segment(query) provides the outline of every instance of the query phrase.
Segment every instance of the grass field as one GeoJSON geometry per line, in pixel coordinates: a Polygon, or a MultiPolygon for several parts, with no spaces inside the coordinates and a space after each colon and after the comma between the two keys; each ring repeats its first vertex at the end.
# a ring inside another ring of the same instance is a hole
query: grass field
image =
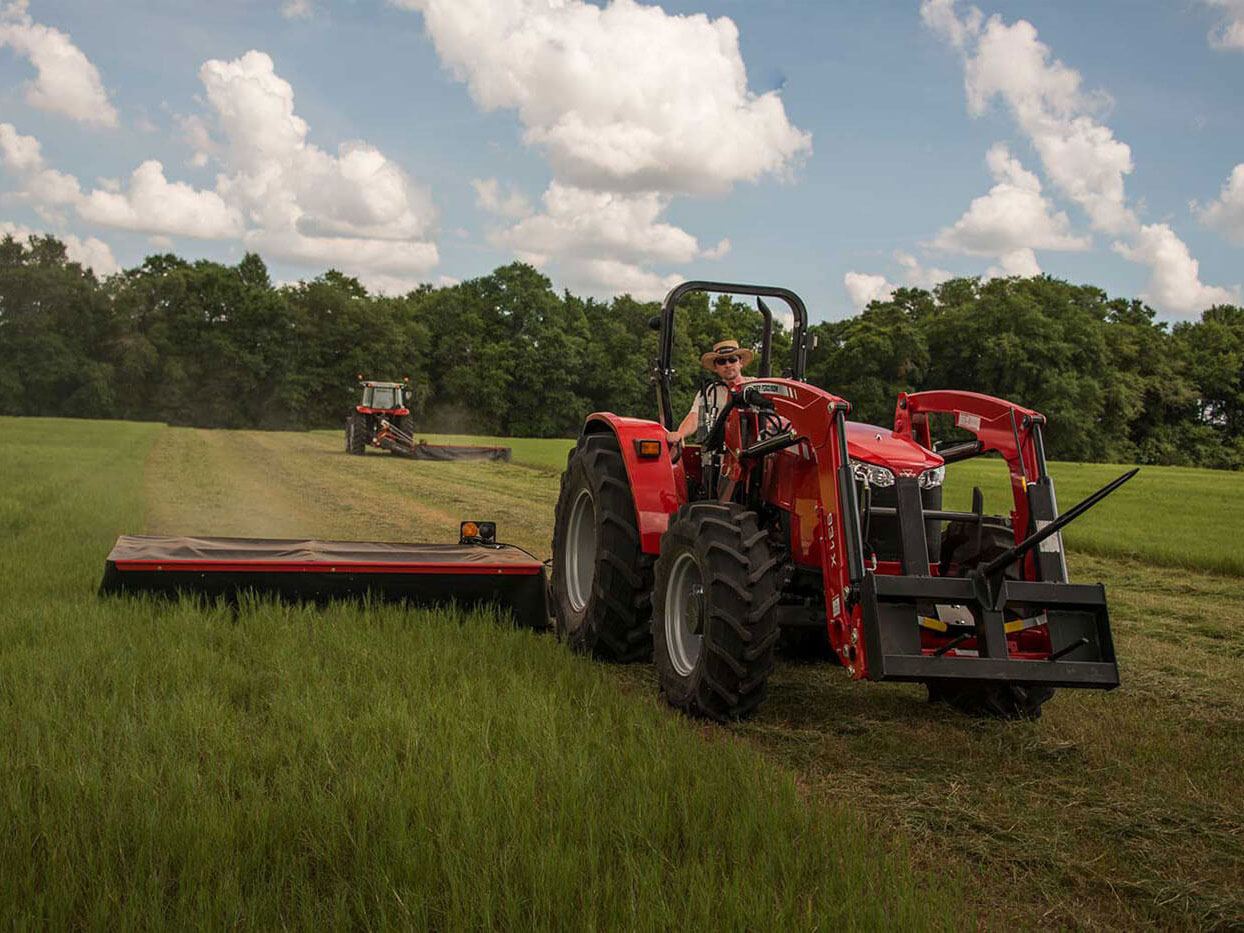
{"type": "Polygon", "coordinates": [[[920,884],[899,839],[834,801],[809,798],[794,771],[726,733],[704,734],[623,688],[610,671],[569,656],[554,640],[498,626],[492,618],[347,605],[321,610],[258,604],[229,609],[93,595],[113,535],[146,528],[334,535],[369,530],[447,532],[408,482],[426,465],[446,508],[485,496],[484,485],[515,491],[546,474],[489,464],[416,464],[380,457],[357,461],[303,436],[176,430],[147,425],[0,419],[0,818],[0,925],[10,928],[399,927],[416,928],[870,928],[893,924],[945,929],[954,926],[950,887],[920,884]]]}
{"type": "MultiPolygon", "coordinates": [[[[1086,516],[1081,538],[1068,534],[1072,578],[1107,583],[1124,687],[1109,693],[1061,691],[1038,723],[978,722],[927,704],[916,686],[855,684],[833,666],[781,664],[759,718],[727,729],[683,722],[657,702],[650,666],[602,667],[568,656],[555,641],[446,616],[344,606],[322,611],[255,605],[234,616],[184,605],[96,601],[92,594],[111,536],[119,530],[450,541],[461,517],[497,518],[503,537],[546,557],[564,441],[513,443],[516,463],[428,463],[341,454],[338,435],[219,432],[131,425],[0,419],[0,736],[0,802],[10,834],[0,837],[0,917],[32,924],[168,923],[206,917],[214,924],[402,923],[460,925],[821,927],[1232,928],[1244,917],[1244,824],[1238,787],[1244,731],[1244,580],[1236,570],[1244,545],[1194,546],[1240,513],[1241,476],[1148,468],[1117,496],[1137,495],[1130,508],[1086,516]]],[[[1120,472],[1121,467],[1054,465],[1063,507],[1120,472]]],[[[953,476],[948,502],[979,482],[995,504],[990,478],[953,476]]]]}

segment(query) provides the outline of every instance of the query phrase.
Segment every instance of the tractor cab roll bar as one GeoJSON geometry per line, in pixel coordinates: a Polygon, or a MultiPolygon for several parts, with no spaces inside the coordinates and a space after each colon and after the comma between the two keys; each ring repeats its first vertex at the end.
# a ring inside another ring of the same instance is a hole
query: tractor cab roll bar
{"type": "Polygon", "coordinates": [[[671,397],[672,362],[674,337],[673,323],[675,307],[686,294],[699,291],[719,294],[753,296],[758,299],[758,308],[764,320],[758,375],[765,378],[771,375],[772,312],[764,302],[763,297],[776,298],[785,302],[791,310],[793,319],[791,358],[789,364],[789,378],[802,381],[805,373],[808,347],[808,315],[805,303],[795,292],[782,287],[694,280],[681,283],[670,290],[663,302],[658,322],[660,333],[658,356],[654,364],[652,379],[656,387],[661,420],[668,430],[675,426],[671,397]]]}

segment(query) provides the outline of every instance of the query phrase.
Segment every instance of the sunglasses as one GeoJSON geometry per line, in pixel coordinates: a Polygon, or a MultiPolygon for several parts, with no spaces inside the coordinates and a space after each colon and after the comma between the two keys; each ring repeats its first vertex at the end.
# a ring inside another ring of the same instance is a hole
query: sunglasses
{"type": "Polygon", "coordinates": [[[714,364],[717,366],[721,366],[731,364],[739,363],[739,356],[731,356],[729,357],[721,357],[714,360],[714,364]]]}

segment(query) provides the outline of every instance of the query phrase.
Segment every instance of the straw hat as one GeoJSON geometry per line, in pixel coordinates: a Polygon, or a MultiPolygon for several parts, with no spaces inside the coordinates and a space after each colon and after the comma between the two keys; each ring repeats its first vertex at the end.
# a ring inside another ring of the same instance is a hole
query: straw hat
{"type": "Polygon", "coordinates": [[[703,367],[711,372],[715,371],[714,362],[718,357],[738,356],[740,362],[740,367],[744,368],[751,363],[755,355],[752,350],[740,347],[736,339],[723,339],[714,344],[711,351],[702,354],[701,361],[703,367]]]}

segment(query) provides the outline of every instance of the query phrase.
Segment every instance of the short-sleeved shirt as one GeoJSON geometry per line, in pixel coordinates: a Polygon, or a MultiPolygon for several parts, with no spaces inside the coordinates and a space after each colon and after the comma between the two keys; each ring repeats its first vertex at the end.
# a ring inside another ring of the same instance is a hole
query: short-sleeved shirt
{"type": "MultiPolygon", "coordinates": [[[[691,440],[695,443],[702,443],[707,437],[720,412],[725,405],[729,398],[730,390],[724,383],[719,382],[712,385],[702,392],[697,392],[695,399],[688,413],[696,410],[699,414],[697,430],[691,440]]],[[[751,380],[743,379],[744,383],[751,380]]]]}

